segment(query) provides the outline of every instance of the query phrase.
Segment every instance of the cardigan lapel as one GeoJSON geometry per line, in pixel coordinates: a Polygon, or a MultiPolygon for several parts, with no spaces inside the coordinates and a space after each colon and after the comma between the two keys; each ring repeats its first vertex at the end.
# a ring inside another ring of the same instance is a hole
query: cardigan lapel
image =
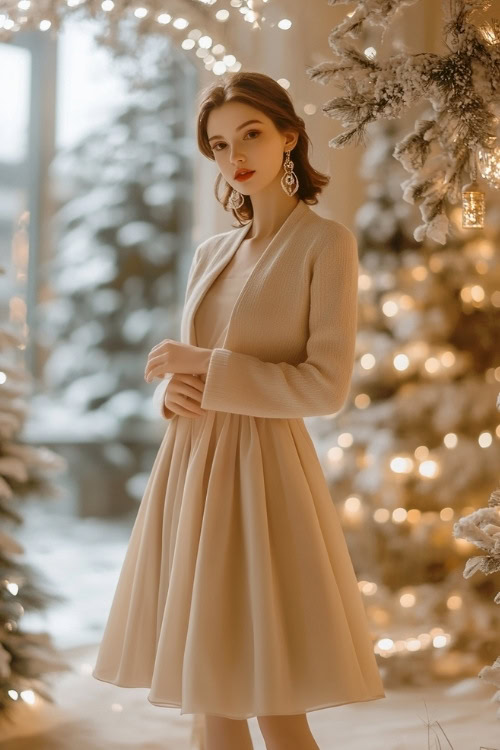
{"type": "MultiPolygon", "coordinates": [[[[198,347],[193,319],[202,300],[219,274],[230,261],[244,239],[253,223],[252,220],[226,237],[220,248],[215,251],[213,262],[201,276],[193,290],[188,304],[189,308],[187,312],[188,343],[198,347]]],[[[276,246],[286,249],[286,238],[291,231],[305,214],[313,214],[308,205],[300,199],[298,203],[282,224],[258,259],[252,270],[245,280],[231,311],[225,337],[222,345],[224,349],[232,330],[235,314],[245,294],[257,275],[263,273],[262,269],[272,249],[276,246]]]]}

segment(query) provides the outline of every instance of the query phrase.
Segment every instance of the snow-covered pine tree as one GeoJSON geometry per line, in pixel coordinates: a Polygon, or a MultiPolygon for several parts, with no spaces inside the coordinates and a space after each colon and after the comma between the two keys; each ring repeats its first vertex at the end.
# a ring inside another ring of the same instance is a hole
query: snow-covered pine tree
{"type": "MultiPolygon", "coordinates": [[[[463,574],[466,579],[479,572],[489,575],[493,573],[500,573],[500,486],[490,494],[487,508],[482,507],[457,522],[454,527],[454,533],[455,537],[464,539],[478,546],[485,554],[468,558],[463,574]]],[[[500,704],[500,654],[493,664],[482,668],[478,676],[483,678],[485,682],[489,682],[498,688],[492,699],[500,704]]],[[[500,590],[494,598],[496,605],[500,604],[500,590]]],[[[497,409],[500,413],[500,392],[496,403],[497,409]]],[[[496,714],[500,719],[500,706],[496,714]]]]}
{"type": "MultiPolygon", "coordinates": [[[[419,206],[423,222],[413,232],[418,242],[426,238],[444,244],[450,230],[448,202],[455,205],[462,197],[465,210],[466,202],[462,194],[463,186],[479,176],[477,168],[483,158],[493,153],[496,169],[490,175],[493,187],[500,187],[500,142],[496,130],[500,113],[500,22],[494,18],[480,18],[492,5],[491,0],[443,0],[443,39],[448,51],[444,54],[421,52],[411,54],[407,48],[379,61],[376,46],[355,45],[346,38],[358,39],[368,26],[381,26],[386,32],[396,13],[419,0],[358,0],[356,6],[330,34],[328,40],[334,59],[308,68],[306,72],[310,79],[324,85],[334,83],[343,93],[327,101],[322,108],[326,116],[340,120],[346,130],[328,142],[331,147],[338,148],[363,142],[367,126],[375,121],[399,119],[411,107],[424,100],[433,106],[427,117],[417,120],[413,131],[395,144],[393,155],[411,175],[402,183],[404,200],[419,206]]],[[[480,184],[474,190],[473,217],[484,223],[484,194],[480,184]]],[[[350,0],[328,0],[329,5],[342,5],[350,0]]]]}
{"type": "Polygon", "coordinates": [[[140,427],[151,405],[151,386],[144,381],[144,370],[150,349],[163,338],[177,334],[182,306],[182,275],[191,255],[193,137],[189,118],[194,87],[194,73],[166,37],[147,44],[148,54],[117,54],[130,88],[130,95],[107,127],[91,133],[73,148],[58,153],[52,167],[55,199],[61,204],[54,217],[55,250],[44,270],[44,286],[41,291],[39,344],[46,352],[43,380],[44,392],[37,401],[38,408],[71,426],[74,434],[126,435],[140,427]]]}
{"type": "MultiPolygon", "coordinates": [[[[69,666],[59,658],[48,632],[31,632],[23,624],[24,613],[42,612],[50,605],[61,601],[61,597],[50,591],[45,578],[25,560],[26,551],[15,537],[13,528],[23,524],[22,505],[25,499],[36,496],[49,499],[59,494],[48,475],[61,472],[65,467],[65,461],[50,449],[26,444],[22,439],[22,431],[26,416],[31,379],[22,361],[26,341],[13,324],[3,322],[0,327],[0,723],[13,721],[17,707],[29,705],[36,712],[39,698],[52,702],[52,697],[46,683],[45,675],[55,671],[68,670],[69,666]]],[[[10,285],[2,285],[0,307],[5,313],[9,306],[4,296],[10,285]]],[[[0,268],[0,277],[6,273],[0,268]]],[[[7,314],[1,318],[7,320],[7,314]]]]}
{"type": "Polygon", "coordinates": [[[400,200],[401,165],[390,156],[398,134],[395,124],[376,124],[362,163],[362,175],[368,179],[367,196],[356,217],[360,262],[357,351],[350,400],[336,418],[313,419],[312,426],[332,494],[339,510],[365,603],[386,685],[428,681],[441,677],[472,675],[498,654],[498,612],[492,600],[500,584],[500,575],[463,579],[464,560],[472,554],[473,545],[452,536],[453,524],[461,516],[479,508],[497,480],[500,463],[500,427],[494,406],[500,375],[497,344],[500,339],[500,266],[498,262],[499,220],[492,219],[495,230],[462,230],[459,216],[454,217],[453,240],[444,248],[432,242],[418,244],[410,233],[416,209],[400,200]]]}

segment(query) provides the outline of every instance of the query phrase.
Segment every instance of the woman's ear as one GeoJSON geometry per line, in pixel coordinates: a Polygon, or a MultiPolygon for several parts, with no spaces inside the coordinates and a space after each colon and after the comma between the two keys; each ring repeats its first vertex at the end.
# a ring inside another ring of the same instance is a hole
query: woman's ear
{"type": "Polygon", "coordinates": [[[297,145],[298,139],[298,134],[291,132],[287,134],[287,139],[285,143],[285,151],[292,151],[295,147],[297,145]]]}

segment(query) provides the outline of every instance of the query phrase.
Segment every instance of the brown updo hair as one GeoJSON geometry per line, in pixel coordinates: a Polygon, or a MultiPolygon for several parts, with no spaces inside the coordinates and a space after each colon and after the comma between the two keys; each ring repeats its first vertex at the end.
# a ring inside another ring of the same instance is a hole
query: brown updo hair
{"type": "MultiPolygon", "coordinates": [[[[198,147],[202,154],[215,162],[215,157],[208,141],[207,130],[208,117],[211,111],[227,102],[238,101],[249,105],[259,110],[272,120],[277,130],[281,132],[292,130],[299,135],[296,147],[290,152],[290,157],[294,164],[293,170],[298,177],[299,187],[295,195],[310,206],[318,203],[316,196],[330,182],[330,177],[315,170],[309,162],[308,151],[310,140],[306,132],[304,120],[296,114],[292,101],[285,89],[272,78],[264,74],[253,72],[237,72],[224,75],[201,92],[198,102],[199,107],[197,129],[198,147]]],[[[253,210],[250,196],[244,194],[244,202],[239,209],[233,209],[227,205],[233,188],[227,182],[222,198],[219,197],[219,187],[222,177],[220,172],[216,180],[214,189],[215,197],[223,206],[225,210],[231,210],[240,227],[253,218],[253,210]]]]}

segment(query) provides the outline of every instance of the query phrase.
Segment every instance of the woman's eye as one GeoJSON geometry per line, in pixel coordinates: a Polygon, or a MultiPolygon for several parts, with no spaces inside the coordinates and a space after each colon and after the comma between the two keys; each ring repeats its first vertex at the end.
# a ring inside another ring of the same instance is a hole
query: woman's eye
{"type": "MultiPolygon", "coordinates": [[[[216,147],[220,146],[224,146],[225,144],[219,142],[213,146],[213,150],[221,151],[219,150],[222,150],[216,147]]],[[[246,135],[256,134],[257,135],[261,132],[260,131],[253,131],[248,131],[248,132],[246,135]]]]}

